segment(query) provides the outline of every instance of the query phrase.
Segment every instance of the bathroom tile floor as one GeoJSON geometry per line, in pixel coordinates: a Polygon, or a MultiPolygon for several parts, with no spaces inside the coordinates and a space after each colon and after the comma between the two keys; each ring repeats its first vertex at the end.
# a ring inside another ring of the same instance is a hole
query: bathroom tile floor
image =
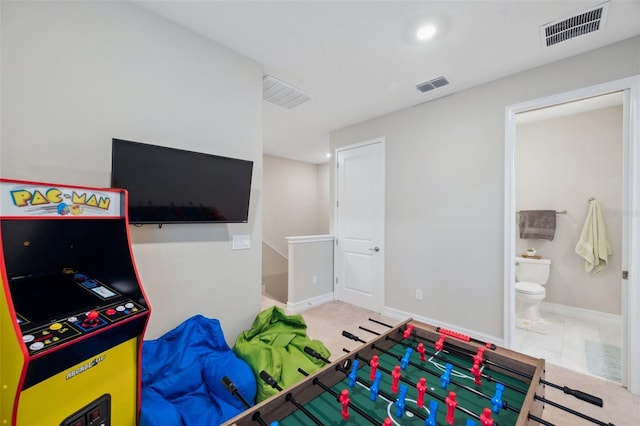
{"type": "MultiPolygon", "coordinates": [[[[515,327],[515,340],[513,349],[535,357],[545,358],[546,362],[570,369],[582,373],[598,377],[597,375],[589,371],[587,357],[587,341],[609,345],[619,348],[622,346],[622,325],[614,321],[589,319],[565,316],[549,312],[541,312],[542,318],[551,323],[550,334],[543,334],[515,327]]],[[[598,360],[604,364],[621,363],[620,359],[598,360]]]]}

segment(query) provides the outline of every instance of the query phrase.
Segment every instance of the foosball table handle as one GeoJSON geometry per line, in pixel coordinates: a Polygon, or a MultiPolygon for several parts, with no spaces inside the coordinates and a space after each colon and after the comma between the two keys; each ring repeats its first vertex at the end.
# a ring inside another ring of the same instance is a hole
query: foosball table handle
{"type": "Polygon", "coordinates": [[[600,398],[581,391],[572,389],[565,386],[563,389],[563,393],[572,395],[579,399],[590,403],[597,406],[602,407],[603,405],[603,400],[600,398]]]}

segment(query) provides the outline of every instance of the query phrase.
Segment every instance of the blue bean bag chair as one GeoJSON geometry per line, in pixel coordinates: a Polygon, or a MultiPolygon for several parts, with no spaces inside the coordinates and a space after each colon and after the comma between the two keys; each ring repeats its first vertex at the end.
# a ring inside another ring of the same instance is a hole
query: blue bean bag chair
{"type": "Polygon", "coordinates": [[[223,423],[246,409],[240,400],[231,394],[224,385],[222,379],[226,376],[233,382],[241,396],[251,405],[255,404],[256,382],[250,366],[234,354],[226,343],[219,321],[197,315],[190,318],[158,339],[144,341],[142,348],[142,400],[140,426],[209,426],[223,423]]]}

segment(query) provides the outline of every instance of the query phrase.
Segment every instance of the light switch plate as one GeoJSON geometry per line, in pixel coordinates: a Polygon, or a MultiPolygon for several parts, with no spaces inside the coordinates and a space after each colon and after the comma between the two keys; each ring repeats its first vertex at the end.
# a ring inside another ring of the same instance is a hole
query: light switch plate
{"type": "Polygon", "coordinates": [[[232,240],[232,250],[243,250],[250,249],[251,241],[251,236],[249,235],[233,235],[232,240]]]}

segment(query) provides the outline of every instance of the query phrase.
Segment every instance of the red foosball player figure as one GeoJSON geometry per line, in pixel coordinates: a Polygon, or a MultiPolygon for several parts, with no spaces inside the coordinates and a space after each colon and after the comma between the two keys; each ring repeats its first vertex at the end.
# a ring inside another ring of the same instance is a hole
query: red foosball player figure
{"type": "Polygon", "coordinates": [[[474,355],[473,359],[475,364],[476,363],[482,364],[484,360],[484,356],[485,348],[483,347],[479,347],[476,355],[474,355]]]}
{"type": "Polygon", "coordinates": [[[393,371],[392,372],[392,377],[393,381],[392,382],[391,391],[394,393],[398,393],[398,383],[401,376],[400,366],[395,366],[393,371]]]}
{"type": "Polygon", "coordinates": [[[426,360],[426,354],[425,356],[426,350],[423,343],[419,343],[417,346],[417,351],[420,355],[420,358],[421,362],[425,362],[426,360]]]}
{"type": "Polygon", "coordinates": [[[452,425],[454,424],[454,415],[455,409],[458,403],[456,400],[456,396],[455,392],[451,391],[445,400],[447,407],[447,411],[446,420],[447,424],[452,425]]]}
{"type": "Polygon", "coordinates": [[[405,330],[404,329],[403,336],[406,340],[407,339],[410,337],[413,331],[414,326],[413,324],[409,324],[405,330]]]}
{"type": "Polygon", "coordinates": [[[348,389],[344,389],[341,393],[339,399],[339,401],[342,405],[342,415],[343,419],[348,420],[349,416],[348,409],[348,405],[350,402],[349,393],[348,389]]]}
{"type": "Polygon", "coordinates": [[[443,334],[441,334],[439,339],[435,344],[435,348],[437,353],[443,349],[444,343],[446,336],[443,334]]]}
{"type": "Polygon", "coordinates": [[[383,426],[392,426],[393,423],[392,422],[391,418],[387,417],[387,419],[386,417],[382,425],[383,426]]]}
{"type": "Polygon", "coordinates": [[[422,377],[422,379],[421,377],[416,385],[416,386],[418,394],[416,402],[419,408],[423,408],[424,406],[424,396],[427,388],[426,383],[426,378],[422,377]]]}
{"type": "Polygon", "coordinates": [[[483,426],[493,426],[494,421],[491,417],[491,409],[489,408],[485,408],[484,407],[483,412],[480,416],[480,424],[483,426]]]}
{"type": "Polygon", "coordinates": [[[471,369],[471,373],[473,374],[474,378],[474,383],[479,386],[480,384],[481,386],[481,379],[480,381],[481,375],[481,371],[479,365],[479,363],[474,363],[473,367],[471,369]]]}
{"type": "Polygon", "coordinates": [[[375,374],[379,364],[379,356],[377,355],[373,355],[369,363],[370,367],[371,367],[370,378],[371,381],[375,380],[375,374]]]}

